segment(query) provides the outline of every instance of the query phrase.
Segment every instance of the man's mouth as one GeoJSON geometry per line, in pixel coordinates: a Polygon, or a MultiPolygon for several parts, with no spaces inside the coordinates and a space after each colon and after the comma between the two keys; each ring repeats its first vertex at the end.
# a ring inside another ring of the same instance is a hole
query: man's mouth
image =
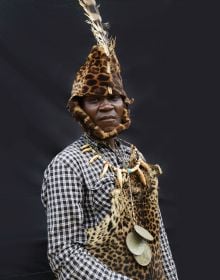
{"type": "Polygon", "coordinates": [[[113,116],[104,116],[99,118],[98,117],[98,121],[109,120],[113,120],[117,119],[113,116]]]}

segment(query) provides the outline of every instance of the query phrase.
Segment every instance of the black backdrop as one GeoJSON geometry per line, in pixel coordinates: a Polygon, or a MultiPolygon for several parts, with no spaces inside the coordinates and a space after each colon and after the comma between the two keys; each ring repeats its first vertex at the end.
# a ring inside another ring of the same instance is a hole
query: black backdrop
{"type": "MultiPolygon", "coordinates": [[[[208,122],[207,115],[203,116],[203,108],[208,106],[204,93],[206,84],[200,74],[200,58],[204,59],[201,49],[196,47],[196,38],[202,29],[192,22],[200,17],[192,17],[191,7],[186,7],[183,1],[165,0],[100,0],[103,19],[111,23],[111,33],[117,37],[117,52],[122,68],[122,73],[126,91],[130,97],[134,97],[136,101],[132,107],[132,126],[123,136],[141,149],[148,160],[160,164],[164,172],[160,182],[160,202],[165,223],[180,279],[212,279],[215,271],[208,268],[209,258],[209,246],[204,242],[211,236],[206,233],[211,219],[204,219],[205,198],[208,194],[206,188],[211,182],[206,169],[207,164],[206,151],[211,149],[208,140],[211,134],[203,128],[208,122]]],[[[46,256],[46,227],[45,214],[40,201],[41,184],[43,172],[52,157],[81,134],[79,127],[71,118],[65,108],[75,73],[86,57],[94,41],[82,11],[76,0],[0,0],[0,73],[1,95],[1,158],[0,220],[1,224],[0,239],[0,279],[52,279],[46,256]]],[[[213,113],[209,108],[208,117],[213,113]]],[[[209,202],[210,209],[213,203],[209,202]]]]}

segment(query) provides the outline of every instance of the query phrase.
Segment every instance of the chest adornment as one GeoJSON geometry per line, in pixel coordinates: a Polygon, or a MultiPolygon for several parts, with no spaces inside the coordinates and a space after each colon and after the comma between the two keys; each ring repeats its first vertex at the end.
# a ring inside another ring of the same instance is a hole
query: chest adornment
{"type": "Polygon", "coordinates": [[[166,280],[162,262],[162,254],[160,244],[160,218],[158,202],[158,180],[157,178],[161,171],[158,165],[152,165],[145,162],[139,155],[135,147],[132,147],[129,163],[127,167],[120,168],[114,166],[89,146],[85,146],[81,148],[83,153],[91,153],[91,157],[88,162],[93,165],[97,159],[103,161],[103,168],[99,177],[104,177],[107,171],[111,171],[114,175],[115,179],[115,188],[109,193],[111,202],[111,211],[105,216],[103,220],[94,227],[87,229],[87,242],[86,247],[90,253],[99,259],[114,271],[127,276],[134,280],[148,279],[149,277],[155,280],[166,280]]]}

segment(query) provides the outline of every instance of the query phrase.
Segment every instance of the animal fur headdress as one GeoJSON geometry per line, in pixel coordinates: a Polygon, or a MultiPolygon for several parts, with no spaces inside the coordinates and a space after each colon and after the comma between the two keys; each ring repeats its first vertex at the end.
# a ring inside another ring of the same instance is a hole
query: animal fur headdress
{"type": "Polygon", "coordinates": [[[76,119],[80,121],[85,130],[89,132],[99,139],[105,139],[116,135],[130,126],[130,119],[127,107],[133,100],[128,98],[125,91],[124,92],[123,84],[120,72],[120,65],[115,53],[115,40],[111,38],[106,30],[106,24],[102,23],[102,19],[99,12],[99,8],[97,5],[95,0],[79,0],[79,4],[83,7],[85,14],[88,18],[87,22],[90,26],[96,40],[97,44],[93,46],[85,62],[77,73],[74,81],[70,98],[68,102],[68,109],[76,119]],[[123,117],[120,125],[110,132],[106,132],[96,125],[87,114],[80,105],[80,98],[89,95],[100,95],[105,96],[113,94],[120,95],[125,103],[125,107],[123,117]]]}

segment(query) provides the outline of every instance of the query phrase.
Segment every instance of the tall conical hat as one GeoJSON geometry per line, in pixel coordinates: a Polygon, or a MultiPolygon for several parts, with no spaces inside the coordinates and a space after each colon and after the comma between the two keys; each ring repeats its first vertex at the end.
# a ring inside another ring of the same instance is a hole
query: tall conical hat
{"type": "Polygon", "coordinates": [[[82,6],[88,19],[87,21],[90,25],[93,33],[97,42],[97,44],[93,46],[84,64],[80,68],[76,75],[73,85],[70,98],[68,102],[68,106],[69,110],[75,118],[79,120],[86,130],[88,130],[97,137],[103,139],[111,137],[128,128],[130,124],[130,120],[127,109],[125,108],[122,122],[119,127],[110,132],[106,133],[93,122],[81,107],[79,104],[79,98],[84,96],[93,95],[100,95],[104,96],[112,94],[116,94],[121,96],[126,106],[132,103],[133,100],[128,98],[123,86],[123,84],[121,76],[120,65],[115,53],[115,40],[109,37],[108,33],[105,28],[106,24],[103,24],[98,7],[96,4],[95,0],[79,0],[80,5],[82,6]]]}
{"type": "Polygon", "coordinates": [[[121,95],[126,103],[130,105],[131,100],[128,98],[124,89],[120,72],[120,66],[117,57],[113,48],[111,53],[108,57],[103,47],[99,45],[94,45],[84,65],[80,69],[77,74],[72,88],[71,96],[70,100],[77,96],[81,97],[87,95],[100,95],[107,95],[111,93],[121,95]]]}

